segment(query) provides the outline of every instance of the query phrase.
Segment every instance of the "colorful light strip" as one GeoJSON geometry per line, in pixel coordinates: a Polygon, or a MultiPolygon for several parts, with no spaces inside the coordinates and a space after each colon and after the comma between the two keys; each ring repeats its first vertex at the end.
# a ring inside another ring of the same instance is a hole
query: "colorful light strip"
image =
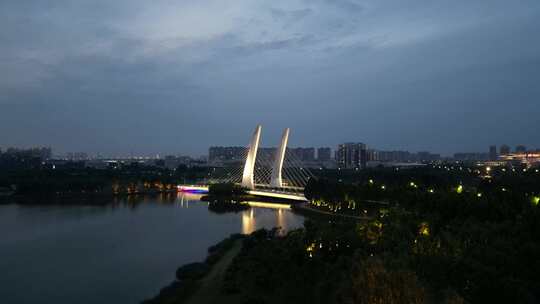
{"type": "Polygon", "coordinates": [[[178,185],[177,188],[179,192],[199,193],[208,193],[208,187],[202,186],[192,186],[178,185]]]}

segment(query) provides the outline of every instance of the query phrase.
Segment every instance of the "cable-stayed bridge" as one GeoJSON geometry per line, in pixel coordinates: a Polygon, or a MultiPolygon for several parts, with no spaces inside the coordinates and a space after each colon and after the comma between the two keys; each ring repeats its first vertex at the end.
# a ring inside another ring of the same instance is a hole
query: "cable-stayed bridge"
{"type": "Polygon", "coordinates": [[[287,149],[291,129],[287,128],[283,132],[279,146],[276,148],[260,148],[262,130],[262,126],[258,125],[254,132],[242,158],[243,162],[222,167],[217,169],[209,176],[208,183],[232,183],[240,185],[247,189],[248,193],[259,196],[289,199],[294,200],[306,200],[304,196],[304,188],[308,182],[313,176],[309,169],[305,168],[298,155],[287,149]]]}

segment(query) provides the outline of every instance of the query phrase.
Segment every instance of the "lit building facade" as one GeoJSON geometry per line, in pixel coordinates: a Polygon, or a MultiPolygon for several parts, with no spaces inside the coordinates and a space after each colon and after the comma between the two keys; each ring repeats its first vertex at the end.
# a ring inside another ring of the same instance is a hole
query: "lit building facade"
{"type": "Polygon", "coordinates": [[[345,143],[339,145],[336,153],[338,166],[342,168],[365,168],[367,163],[368,157],[367,145],[362,143],[345,143]]]}

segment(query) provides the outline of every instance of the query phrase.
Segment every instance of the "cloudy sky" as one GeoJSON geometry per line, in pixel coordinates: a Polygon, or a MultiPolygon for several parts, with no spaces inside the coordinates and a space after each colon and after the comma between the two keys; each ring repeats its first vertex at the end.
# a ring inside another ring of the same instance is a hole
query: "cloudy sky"
{"type": "Polygon", "coordinates": [[[81,151],[110,154],[205,153],[209,145],[246,145],[256,124],[263,124],[263,146],[275,145],[284,127],[292,128],[290,142],[293,146],[332,146],[345,141],[359,141],[380,149],[428,150],[445,154],[461,151],[486,151],[490,144],[521,144],[540,149],[540,0],[441,1],[437,0],[271,0],[187,0],[183,1],[111,0],[80,1],[68,0],[0,0],[0,147],[50,145],[56,152],[81,151]]]}

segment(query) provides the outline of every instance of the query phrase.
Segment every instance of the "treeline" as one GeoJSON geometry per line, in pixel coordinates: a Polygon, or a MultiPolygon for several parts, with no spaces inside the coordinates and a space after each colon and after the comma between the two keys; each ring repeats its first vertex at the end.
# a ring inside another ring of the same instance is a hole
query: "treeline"
{"type": "Polygon", "coordinates": [[[15,190],[15,195],[40,195],[85,194],[97,194],[112,195],[142,193],[151,193],[169,191],[174,191],[179,183],[187,183],[196,181],[204,177],[210,169],[204,168],[181,166],[175,170],[153,167],[127,166],[121,169],[94,169],[90,168],[50,169],[36,169],[4,171],[0,172],[0,186],[15,190]]]}
{"type": "Polygon", "coordinates": [[[228,196],[226,197],[245,195],[246,193],[246,189],[239,185],[232,183],[215,183],[210,185],[209,186],[209,194],[215,196],[228,196]]]}
{"type": "MultiPolygon", "coordinates": [[[[225,293],[240,299],[238,303],[302,303],[317,304],[340,303],[425,303],[427,299],[426,287],[412,271],[399,267],[391,267],[384,264],[380,257],[370,256],[368,247],[363,245],[356,223],[352,222],[328,223],[307,221],[304,229],[292,231],[282,238],[276,230],[258,230],[244,240],[244,246],[229,268],[222,289],[225,293]]],[[[448,300],[449,296],[443,295],[441,300],[448,300]]]]}
{"type": "Polygon", "coordinates": [[[315,207],[342,212],[361,212],[361,207],[369,200],[381,201],[411,209],[416,209],[420,208],[422,212],[431,212],[433,208],[443,208],[446,214],[454,215],[457,211],[495,219],[501,219],[511,214],[518,214],[537,203],[540,195],[540,174],[533,169],[526,172],[495,174],[488,178],[471,173],[466,170],[449,173],[445,170],[425,169],[393,171],[371,171],[356,177],[353,182],[345,182],[328,178],[321,178],[311,179],[305,189],[305,195],[315,207]]]}
{"type": "Polygon", "coordinates": [[[408,211],[401,207],[392,207],[386,210],[380,218],[367,222],[326,220],[318,222],[306,221],[305,229],[289,232],[284,238],[271,231],[259,231],[244,241],[244,248],[228,271],[224,290],[241,298],[247,303],[452,303],[537,303],[540,298],[540,286],[537,276],[540,266],[538,259],[540,252],[540,211],[531,205],[528,210],[518,214],[510,214],[503,220],[494,220],[458,212],[452,215],[446,214],[447,209],[441,208],[428,213],[416,212],[422,209],[408,211]]]}
{"type": "MultiPolygon", "coordinates": [[[[347,263],[358,273],[342,270],[342,275],[351,279],[341,282],[342,286],[356,286],[347,293],[355,295],[356,303],[370,303],[376,299],[385,303],[424,303],[433,297],[442,301],[481,303],[537,303],[540,299],[540,280],[538,280],[540,248],[540,176],[536,170],[491,172],[490,177],[485,174],[449,173],[449,177],[440,176],[445,171],[432,169],[402,172],[386,175],[369,174],[355,180],[353,185],[330,179],[313,179],[306,188],[306,195],[316,207],[342,212],[348,209],[352,202],[360,203],[371,199],[389,201],[390,205],[380,209],[379,216],[371,221],[355,225],[337,224],[320,224],[308,225],[305,231],[299,232],[308,255],[327,263],[328,259],[346,261],[353,256],[347,263]],[[404,301],[387,298],[382,294],[375,294],[372,299],[364,297],[376,291],[375,286],[385,287],[408,300],[404,301]],[[405,288],[405,280],[415,284],[405,288]]],[[[339,292],[332,301],[340,302],[344,295],[339,292]]]]}

